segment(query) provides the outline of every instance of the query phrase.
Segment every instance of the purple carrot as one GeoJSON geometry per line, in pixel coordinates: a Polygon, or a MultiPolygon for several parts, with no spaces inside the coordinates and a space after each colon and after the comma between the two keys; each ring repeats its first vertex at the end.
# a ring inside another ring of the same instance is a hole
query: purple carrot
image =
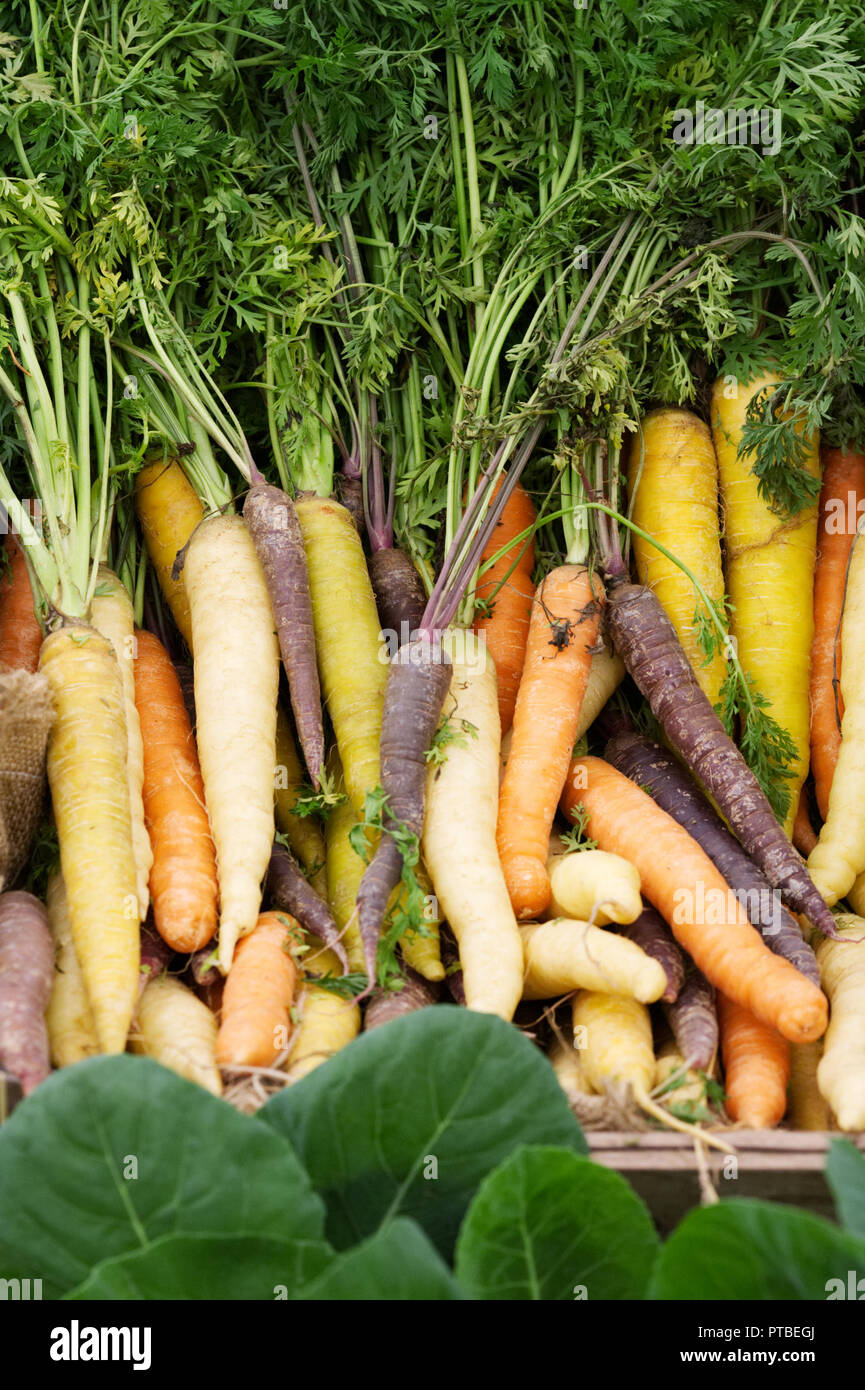
{"type": "Polygon", "coordinates": [[[162,975],[173,959],[174,951],[160,936],[149,920],[142,925],[140,935],[140,956],[139,997],[149,981],[162,975]]]}
{"type": "Polygon", "coordinates": [[[713,988],[693,963],[689,961],[686,968],[685,980],[676,1000],[663,1006],[665,1015],[675,1038],[677,1046],[688,1068],[705,1071],[710,1068],[718,1046],[718,1023],[713,988]]]}
{"type": "Polygon", "coordinates": [[[55,951],[46,911],[42,903],[30,893],[15,891],[0,895],[0,1066],[19,1082],[24,1096],[28,1096],[51,1071],[49,1039],[44,1017],[51,993],[55,966],[55,951]]]}
{"type": "Polygon", "coordinates": [[[827,936],[838,937],[833,915],[810,878],[803,861],[783,832],[753,772],[727,733],[696,678],[672,624],[652,589],[628,582],[620,555],[606,565],[608,577],[606,619],[612,642],[670,742],[719,807],[746,850],[790,908],[804,915],[827,936]]]}
{"type": "Polygon", "coordinates": [[[646,904],[642,912],[633,923],[618,927],[618,934],[627,937],[661,965],[667,978],[667,986],[661,998],[666,1002],[674,1002],[680,993],[685,977],[685,961],[681,950],[667,924],[654,908],[646,904]]]}
{"type": "Polygon", "coordinates": [[[393,1019],[435,1004],[439,997],[438,985],[430,983],[408,966],[404,966],[404,984],[400,990],[393,990],[377,988],[373,991],[364,1016],[364,1031],[369,1031],[393,1019]]]}
{"type": "Polygon", "coordinates": [[[667,750],[632,730],[617,734],[606,744],[605,759],[649,793],[661,808],[683,826],[709,857],[736,895],[749,920],[762,934],[766,943],[775,953],[786,958],[819,987],[821,978],[814,953],[804,939],[796,921],[779,900],[779,895],[720,820],[688,773],[667,750]]]}
{"type": "Polygon", "coordinates": [[[420,627],[426,602],[426,596],[420,576],[408,555],[394,547],[383,547],[372,551],[368,564],[382,632],[396,634],[399,645],[403,645],[420,627]]]}
{"type": "Polygon", "coordinates": [[[253,473],[253,481],[244,503],[243,516],[262,566],[271,602],[281,655],[286,672],[298,736],[312,783],[318,789],[324,760],[324,739],[320,689],[313,626],[313,616],[305,548],[293,501],[282,491],[253,473]]]}
{"type": "Polygon", "coordinates": [[[224,978],[219,970],[216,960],[216,953],[214,947],[210,944],[189,956],[188,965],[189,970],[196,985],[202,987],[209,987],[219,980],[224,978]]]}
{"type": "Polygon", "coordinates": [[[442,923],[440,927],[440,949],[441,957],[446,973],[446,982],[452,998],[456,1004],[465,1007],[466,1001],[462,968],[460,963],[457,943],[447,923],[442,923]]]}
{"type": "Polygon", "coordinates": [[[450,684],[451,662],[440,643],[425,633],[400,648],[390,662],[384,701],[381,741],[381,781],[386,800],[383,818],[383,831],[376,853],[366,870],[357,893],[357,910],[370,989],[375,983],[377,944],[389,898],[402,873],[403,855],[396,835],[419,841],[423,825],[427,770],[426,753],[432,742],[450,684]]]}
{"type": "Polygon", "coordinates": [[[273,846],[265,886],[265,899],[274,906],[291,914],[308,931],[314,934],[336,954],[345,972],[349,969],[348,961],[338,928],[328,905],[311,885],[287,848],[275,840],[273,846]]]}
{"type": "Polygon", "coordinates": [[[337,476],[337,484],[339,501],[349,513],[359,533],[363,537],[365,528],[364,521],[363,494],[361,478],[350,474],[345,468],[337,476]]]}

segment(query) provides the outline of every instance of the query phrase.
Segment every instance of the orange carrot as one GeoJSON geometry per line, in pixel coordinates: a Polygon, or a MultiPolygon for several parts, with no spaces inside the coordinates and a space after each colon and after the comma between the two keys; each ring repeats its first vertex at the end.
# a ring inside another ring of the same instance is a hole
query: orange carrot
{"type": "MultiPolygon", "coordinates": [[[[481,576],[475,594],[480,601],[490,598],[491,615],[477,618],[473,625],[474,631],[483,633],[496,669],[499,710],[503,736],[512,724],[527,644],[534,587],[530,581],[534,563],[534,542],[532,537],[527,542],[516,539],[528,528],[534,525],[537,515],[532,500],[518,482],[483,552],[482,564],[513,539],[514,544],[481,576]]],[[[493,493],[494,498],[499,489],[500,482],[493,493]]]]}
{"type": "Polygon", "coordinates": [[[787,1106],[787,1085],[790,1073],[791,1053],[790,1043],[773,1028],[760,1021],[743,1006],[719,992],[717,999],[725,1080],[726,1110],[732,1119],[753,1129],[774,1128],[784,1116],[787,1106]]]}
{"type": "Polygon", "coordinates": [[[271,1066],[286,1047],[292,1028],[291,1011],[297,980],[297,970],[289,949],[302,941],[302,929],[293,917],[278,912],[266,912],[260,915],[255,929],[239,942],[225,983],[222,1000],[222,1019],[217,1040],[216,1059],[223,1066],[271,1066]]]}
{"type": "Polygon", "coordinates": [[[0,671],[23,669],[33,674],[37,671],[43,634],[34,606],[34,598],[23,549],[15,537],[10,532],[6,539],[6,553],[9,563],[0,580],[0,671]]]}
{"type": "Polygon", "coordinates": [[[515,710],[511,747],[500,791],[497,833],[499,856],[516,918],[531,919],[548,907],[551,893],[547,867],[550,831],[567,773],[600,621],[603,587],[583,565],[565,564],[550,572],[538,589],[532,609],[526,657],[515,710]]]}
{"type": "Polygon", "coordinates": [[[179,681],[169,655],[154,634],[137,631],[134,667],[135,701],[140,720],[144,752],[144,781],[142,790],[145,820],[153,852],[150,885],[155,924],[162,938],[176,951],[188,953],[197,951],[213,938],[217,924],[217,877],[215,851],[211,837],[197,752],[179,681]]]}
{"type": "Polygon", "coordinates": [[[586,832],[600,847],[619,854],[634,864],[640,875],[642,892],[669,924],[675,936],[710,982],[793,1042],[813,1041],[825,1031],[829,1011],[824,993],[785,958],[770,952],[718,870],[693,838],[636,785],[598,757],[586,757],[573,760],[562,799],[562,808],[569,822],[580,805],[586,811],[586,832]]]}
{"type": "Polygon", "coordinates": [[[865,455],[836,449],[823,449],[823,470],[813,602],[814,608],[814,635],[811,652],[810,721],[811,764],[820,816],[826,820],[829,796],[840,745],[843,704],[840,688],[841,653],[840,628],[848,561],[861,507],[865,500],[865,455]]]}

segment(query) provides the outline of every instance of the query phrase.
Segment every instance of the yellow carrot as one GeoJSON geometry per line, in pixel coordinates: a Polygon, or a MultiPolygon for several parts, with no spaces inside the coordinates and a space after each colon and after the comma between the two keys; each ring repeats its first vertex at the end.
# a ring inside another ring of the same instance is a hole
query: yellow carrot
{"type": "Polygon", "coordinates": [[[149,558],[178,628],[190,648],[192,644],[192,630],[188,599],[182,574],[176,579],[171,576],[177,554],[188,541],[204,515],[203,505],[176,459],[159,459],[145,464],[135,477],[135,504],[149,558]]]}
{"type": "Polygon", "coordinates": [[[137,1008],[130,1044],[133,1052],[147,1056],[218,1096],[222,1094],[222,1082],[215,1058],[217,1022],[207,1005],[177,978],[161,974],[146,984],[137,1008]]]}
{"type": "Polygon", "coordinates": [[[46,1018],[53,1064],[59,1068],[98,1054],[99,1046],[95,1025],[80,966],[75,950],[62,876],[58,873],[51,876],[47,886],[46,905],[56,952],[55,973],[46,1018]]]}
{"type": "Polygon", "coordinates": [[[527,924],[519,927],[525,958],[525,975],[523,998],[532,1000],[553,998],[576,988],[631,996],[645,1003],[659,1000],[667,985],[665,972],[659,963],[648,956],[632,941],[582,921],[556,919],[542,924],[527,924]]]}
{"type": "MultiPolygon", "coordinates": [[[[792,833],[800,791],[808,771],[810,752],[810,655],[813,632],[812,594],[816,554],[817,528],[817,501],[790,518],[776,515],[760,494],[751,456],[736,457],[749,401],[778,382],[777,376],[758,377],[746,386],[716,382],[712,399],[712,425],[720,475],[722,506],[725,522],[725,573],[732,610],[731,629],[740,663],[768,704],[772,716],[791,736],[797,751],[789,781],[790,805],[784,826],[789,837],[792,833]]],[[[806,439],[807,451],[802,467],[819,479],[819,437],[815,434],[806,439]]]]}
{"type": "MultiPolygon", "coordinates": [[[[629,492],[634,522],[676,556],[697,576],[711,599],[720,604],[724,595],[718,515],[718,467],[710,431],[699,417],[688,410],[663,408],[647,414],[641,422],[640,435],[632,441],[629,462],[629,492]]],[[[635,532],[632,540],[639,581],[651,587],[671,620],[700,685],[712,704],[718,705],[726,670],[723,654],[717,651],[709,662],[697,638],[694,619],[699,603],[691,581],[673,561],[635,532]]]]}
{"type": "Polygon", "coordinates": [[[816,951],[823,987],[830,1000],[830,1020],[823,1044],[823,1056],[817,1067],[817,1078],[820,1094],[832,1109],[841,1130],[858,1132],[865,1129],[865,939],[865,919],[850,914],[838,918],[838,941],[824,938],[817,944],[816,951]]]}
{"type": "Polygon", "coordinates": [[[366,793],[380,784],[379,744],[388,661],[360,537],[346,508],[328,499],[306,497],[298,500],[296,508],[306,548],[315,637],[323,698],[336,736],[347,792],[357,820],[363,817],[366,793]]]}
{"type": "Polygon", "coordinates": [[[40,669],[50,683],[57,716],[49,738],[47,765],[73,940],[90,1002],[102,1052],[123,1052],[137,996],[139,964],[139,914],[126,767],[127,740],[121,672],[110,642],[90,627],[77,623],[48,636],[40,652],[40,669]]]}
{"type": "Polygon", "coordinates": [[[123,685],[127,741],[127,764],[133,844],[137,875],[137,888],[141,921],[146,917],[149,903],[149,877],[153,862],[153,854],[145,822],[143,801],[144,755],[140,721],[135,701],[134,664],[135,654],[134,617],[132,604],[128,592],[120,580],[107,566],[100,565],[97,586],[91,607],[91,618],[94,627],[111,642],[119,664],[123,685]]]}
{"type": "MultiPolygon", "coordinates": [[[[351,972],[362,972],[365,968],[365,960],[356,911],[357,892],[367,864],[353,847],[348,837],[358,822],[351,802],[347,799],[336,804],[330,812],[325,823],[327,895],[332,914],[341,933],[351,972]]],[[[342,772],[336,750],[332,749],[329,753],[326,766],[330,783],[338,795],[344,791],[342,772]]]]}
{"type": "Polygon", "coordinates": [[[342,972],[339,962],[330,950],[315,949],[304,959],[304,982],[296,1006],[297,1023],[290,1042],[290,1048],[285,1067],[293,1082],[306,1075],[343,1048],[359,1034],[361,1018],[358,1005],[330,989],[317,986],[315,980],[323,975],[337,976],[342,972]]]}
{"type": "Polygon", "coordinates": [[[459,945],[467,1007],[482,1012],[492,1012],[510,1020],[522,994],[523,951],[495,843],[501,733],[494,664],[476,634],[456,630],[445,635],[444,645],[452,662],[451,689],[444,706],[454,738],[443,746],[443,762],[429,765],[426,812],[421,848],[444,918],[450,923],[459,945]]]}
{"type": "Polygon", "coordinates": [[[266,583],[249,534],[240,516],[210,516],[198,527],[188,549],[184,571],[192,621],[198,749],[213,840],[216,849],[220,896],[219,961],[223,974],[229,970],[237,940],[254,929],[259,915],[262,882],[268,867],[274,832],[274,769],[276,762],[276,717],[279,671],[279,653],[266,583]]]}

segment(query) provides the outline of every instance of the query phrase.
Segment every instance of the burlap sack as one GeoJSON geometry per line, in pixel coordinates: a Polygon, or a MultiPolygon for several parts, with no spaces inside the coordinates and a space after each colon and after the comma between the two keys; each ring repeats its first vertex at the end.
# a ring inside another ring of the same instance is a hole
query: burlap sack
{"type": "Polygon", "coordinates": [[[0,889],[10,886],[24,867],[42,817],[45,791],[47,742],[54,715],[48,680],[44,676],[23,671],[0,673],[0,889]]]}

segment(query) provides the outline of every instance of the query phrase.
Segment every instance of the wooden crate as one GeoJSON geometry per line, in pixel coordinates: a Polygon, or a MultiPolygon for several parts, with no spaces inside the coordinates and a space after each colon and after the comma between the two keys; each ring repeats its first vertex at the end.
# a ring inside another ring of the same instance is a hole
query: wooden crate
{"type": "MultiPolygon", "coordinates": [[[[586,1135],[593,1159],[623,1174],[648,1205],[660,1234],[665,1237],[690,1209],[702,1201],[701,1185],[711,1182],[720,1197],[748,1197],[794,1204],[824,1217],[833,1218],[835,1209],[824,1176],[826,1154],[833,1134],[776,1130],[741,1130],[725,1135],[737,1152],[734,1169],[724,1154],[700,1145],[704,1158],[699,1157],[693,1141],[682,1135],[651,1131],[642,1133],[590,1132],[586,1135]]],[[[847,1136],[865,1153],[865,1135],[847,1136]]]]}

